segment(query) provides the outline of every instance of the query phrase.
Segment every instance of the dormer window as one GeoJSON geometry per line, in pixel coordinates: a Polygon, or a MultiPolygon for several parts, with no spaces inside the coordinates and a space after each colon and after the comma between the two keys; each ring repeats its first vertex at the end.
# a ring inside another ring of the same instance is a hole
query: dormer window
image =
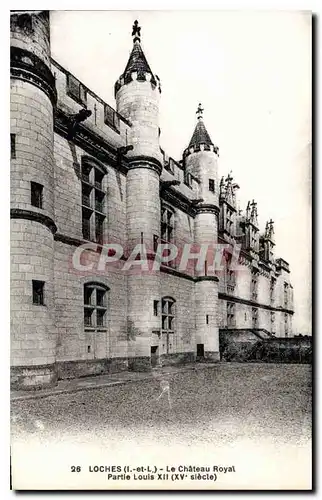
{"type": "Polygon", "coordinates": [[[171,158],[169,158],[168,161],[165,162],[164,166],[165,170],[172,174],[173,176],[174,174],[174,169],[173,162],[171,158]]]}
{"type": "Polygon", "coordinates": [[[120,122],[119,117],[115,110],[107,104],[105,104],[104,109],[104,123],[115,130],[115,131],[119,133],[120,129],[120,122]]]}
{"type": "Polygon", "coordinates": [[[185,180],[185,184],[190,188],[192,188],[192,177],[190,173],[187,173],[186,176],[185,180]]]}
{"type": "Polygon", "coordinates": [[[66,77],[67,89],[67,95],[76,101],[76,102],[85,107],[87,106],[87,90],[83,84],[72,75],[67,73],[66,77]]]}

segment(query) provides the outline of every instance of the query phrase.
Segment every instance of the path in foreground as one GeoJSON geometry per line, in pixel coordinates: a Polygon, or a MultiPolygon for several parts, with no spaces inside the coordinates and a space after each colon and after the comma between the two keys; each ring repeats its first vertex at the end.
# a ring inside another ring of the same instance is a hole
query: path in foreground
{"type": "Polygon", "coordinates": [[[183,441],[194,439],[205,442],[215,437],[225,441],[234,439],[238,436],[269,437],[287,442],[307,438],[310,432],[310,420],[307,414],[310,410],[311,390],[311,369],[310,365],[274,364],[230,364],[219,364],[213,368],[174,374],[170,379],[171,410],[166,395],[157,401],[160,392],[160,382],[155,377],[143,382],[55,396],[34,400],[12,402],[12,411],[14,419],[12,430],[14,434],[25,432],[35,434],[41,426],[41,434],[56,439],[62,438],[66,433],[74,435],[75,439],[83,433],[91,432],[93,436],[117,438],[120,431],[124,439],[127,434],[140,442],[144,438],[168,441],[169,437],[183,441]]]}
{"type": "Polygon", "coordinates": [[[86,458],[97,463],[97,446],[101,448],[103,464],[108,450],[111,464],[125,456],[134,460],[149,456],[154,462],[157,458],[169,461],[175,460],[203,464],[205,460],[217,463],[224,458],[248,468],[239,481],[239,486],[258,465],[257,480],[267,466],[277,474],[281,473],[281,467],[289,467],[283,476],[293,471],[296,479],[300,472],[294,469],[293,460],[309,469],[311,421],[311,369],[310,365],[274,364],[242,364],[226,363],[210,368],[173,374],[170,379],[171,410],[166,396],[156,400],[160,393],[160,381],[151,375],[151,380],[135,383],[31,400],[15,401],[11,404],[13,419],[12,432],[14,442],[32,442],[34,446],[47,442],[64,445],[69,449],[79,446],[89,446],[86,458]],[[305,449],[305,456],[299,455],[305,449]],[[253,461],[250,467],[250,456],[253,461]]]}

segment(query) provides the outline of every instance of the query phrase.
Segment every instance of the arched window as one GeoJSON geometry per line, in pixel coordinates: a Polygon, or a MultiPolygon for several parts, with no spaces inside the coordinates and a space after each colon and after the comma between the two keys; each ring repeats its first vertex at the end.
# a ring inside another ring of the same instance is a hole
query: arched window
{"type": "Polygon", "coordinates": [[[82,231],[84,239],[94,241],[103,245],[104,228],[104,224],[106,217],[106,189],[103,182],[107,172],[105,166],[91,158],[86,156],[82,158],[81,172],[82,184],[82,231]]]}
{"type": "Polygon", "coordinates": [[[92,282],[84,284],[84,326],[86,331],[103,331],[107,329],[107,321],[108,299],[108,293],[109,289],[101,283],[92,282]]]}
{"type": "Polygon", "coordinates": [[[175,323],[175,300],[170,297],[163,297],[161,302],[162,310],[162,353],[170,353],[174,352],[174,345],[175,323]]]}

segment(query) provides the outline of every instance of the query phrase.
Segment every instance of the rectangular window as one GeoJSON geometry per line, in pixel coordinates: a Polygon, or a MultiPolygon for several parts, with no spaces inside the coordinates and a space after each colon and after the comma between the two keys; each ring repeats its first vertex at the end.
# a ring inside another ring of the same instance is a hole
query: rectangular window
{"type": "Polygon", "coordinates": [[[97,326],[102,327],[100,326],[105,326],[105,310],[102,310],[98,309],[97,312],[97,326]]]}
{"type": "Polygon", "coordinates": [[[288,283],[284,283],[284,307],[287,308],[288,306],[288,283]]]}
{"type": "Polygon", "coordinates": [[[153,235],[153,248],[154,252],[157,252],[158,244],[159,237],[157,235],[153,235]]]}
{"type": "Polygon", "coordinates": [[[206,323],[208,326],[209,322],[209,316],[207,313],[206,318],[206,323]]]}
{"type": "Polygon", "coordinates": [[[115,110],[107,104],[105,104],[104,109],[104,123],[115,130],[119,133],[120,127],[119,117],[115,110]]]}
{"type": "Polygon", "coordinates": [[[215,192],[215,183],[214,179],[209,179],[209,191],[214,192],[215,192]]]}
{"type": "Polygon", "coordinates": [[[16,134],[10,134],[11,148],[11,159],[16,159],[16,134]]]}
{"type": "Polygon", "coordinates": [[[92,324],[93,309],[86,308],[85,310],[84,308],[84,325],[91,328],[92,324]]]}
{"type": "Polygon", "coordinates": [[[158,316],[159,302],[158,300],[154,300],[153,302],[153,306],[154,316],[158,316]]]}
{"type": "Polygon", "coordinates": [[[271,311],[270,316],[271,314],[271,333],[274,334],[275,334],[275,312],[271,311]]]}
{"type": "Polygon", "coordinates": [[[78,80],[72,75],[67,73],[66,77],[67,87],[67,95],[83,106],[86,107],[87,101],[87,90],[82,83],[78,80]]]}
{"type": "Polygon", "coordinates": [[[255,301],[257,301],[258,295],[258,276],[256,272],[252,272],[251,285],[251,299],[255,301]]]}
{"type": "Polygon", "coordinates": [[[31,181],[31,205],[42,209],[43,207],[43,186],[40,184],[31,181]]]}
{"type": "Polygon", "coordinates": [[[185,177],[185,184],[190,188],[192,188],[192,177],[190,173],[187,173],[185,177]]]}
{"type": "Polygon", "coordinates": [[[271,279],[270,286],[270,301],[272,305],[274,303],[275,295],[275,290],[276,280],[273,276],[271,279]]]}
{"type": "MultiPolygon", "coordinates": [[[[174,213],[166,207],[161,206],[161,244],[169,243],[173,243],[174,239],[174,213]]],[[[175,267],[175,262],[176,261],[172,260],[164,264],[171,267],[175,267]]],[[[168,249],[164,253],[165,256],[170,254],[168,249]]]]}
{"type": "Polygon", "coordinates": [[[83,183],[82,186],[82,205],[86,207],[91,207],[91,192],[92,188],[86,184],[83,183]]]}
{"type": "Polygon", "coordinates": [[[82,165],[82,222],[83,238],[87,240],[93,240],[100,244],[103,244],[104,230],[104,222],[106,218],[106,197],[104,183],[104,179],[105,175],[99,165],[83,162],[82,165]]]}
{"type": "Polygon", "coordinates": [[[227,293],[231,293],[234,292],[236,282],[235,279],[235,272],[229,269],[227,269],[226,279],[227,287],[227,293]]]}
{"type": "Polygon", "coordinates": [[[91,238],[90,228],[91,212],[83,208],[82,213],[82,234],[84,239],[86,240],[90,240],[91,238]]]}
{"type": "Polygon", "coordinates": [[[44,287],[45,283],[43,281],[33,280],[32,281],[33,303],[33,304],[38,305],[44,305],[44,287]]]}
{"type": "Polygon", "coordinates": [[[225,228],[227,232],[231,235],[233,235],[234,221],[234,212],[227,207],[226,208],[226,215],[225,228]]]}
{"type": "Polygon", "coordinates": [[[92,284],[86,285],[85,283],[84,288],[84,326],[88,328],[95,329],[98,331],[105,331],[107,311],[107,290],[98,284],[92,284]]]}
{"type": "Polygon", "coordinates": [[[227,302],[227,325],[228,327],[232,327],[235,326],[235,303],[229,302],[227,302]]]}
{"type": "Polygon", "coordinates": [[[103,235],[104,219],[105,218],[98,214],[96,214],[95,221],[95,238],[97,243],[102,244],[103,244],[103,235]]]}
{"type": "Polygon", "coordinates": [[[256,308],[252,308],[252,326],[253,328],[257,328],[258,326],[258,309],[256,308]]]}

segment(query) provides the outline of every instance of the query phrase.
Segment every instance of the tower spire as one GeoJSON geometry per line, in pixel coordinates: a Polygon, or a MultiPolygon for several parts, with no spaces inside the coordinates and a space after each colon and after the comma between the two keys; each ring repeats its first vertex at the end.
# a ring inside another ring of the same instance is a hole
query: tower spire
{"type": "Polygon", "coordinates": [[[124,71],[115,84],[115,96],[122,86],[131,82],[133,78],[139,81],[150,81],[153,89],[158,88],[159,92],[161,92],[160,80],[154,75],[146,58],[141,45],[141,28],[139,25],[138,20],[135,20],[132,27],[133,46],[126,66],[124,71]]]}
{"type": "Polygon", "coordinates": [[[203,112],[204,110],[200,102],[196,111],[197,119],[197,123],[189,144],[188,149],[193,148],[197,151],[197,150],[201,150],[200,149],[201,144],[206,150],[210,150],[214,151],[214,145],[212,141],[204,124],[203,117],[203,112]]]}
{"type": "Polygon", "coordinates": [[[204,109],[202,107],[201,103],[199,103],[196,113],[197,114],[197,118],[198,120],[203,118],[203,113],[204,109]]]}
{"type": "Polygon", "coordinates": [[[138,24],[138,22],[139,21],[135,20],[133,25],[132,30],[133,43],[137,42],[135,41],[141,42],[141,28],[138,24]]]}

